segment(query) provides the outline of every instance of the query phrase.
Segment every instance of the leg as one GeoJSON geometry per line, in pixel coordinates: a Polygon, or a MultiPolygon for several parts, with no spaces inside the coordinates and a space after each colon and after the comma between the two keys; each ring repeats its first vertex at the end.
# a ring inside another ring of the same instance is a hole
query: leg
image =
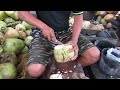
{"type": "Polygon", "coordinates": [[[98,48],[93,45],[90,41],[86,39],[82,36],[80,36],[79,41],[79,52],[81,56],[79,59],[78,57],[76,61],[82,65],[83,66],[87,66],[93,64],[99,60],[100,56],[100,52],[98,48]]]}
{"type": "Polygon", "coordinates": [[[43,38],[42,34],[40,34],[40,30],[34,30],[32,34],[32,35],[34,39],[32,40],[32,44],[30,45],[29,56],[28,67],[28,71],[29,75],[36,78],[42,75],[45,69],[45,68],[49,62],[49,50],[50,52],[49,48],[50,50],[49,44],[47,40],[43,38]]]}
{"type": "Polygon", "coordinates": [[[83,66],[87,66],[93,64],[99,60],[100,56],[100,51],[95,47],[91,47],[91,48],[85,51],[80,58],[79,57],[76,61],[82,65],[83,66]]]}

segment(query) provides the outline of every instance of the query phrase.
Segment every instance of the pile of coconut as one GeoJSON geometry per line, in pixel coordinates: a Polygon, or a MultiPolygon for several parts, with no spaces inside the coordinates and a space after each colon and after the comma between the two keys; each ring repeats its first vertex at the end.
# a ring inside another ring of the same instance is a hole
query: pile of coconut
{"type": "Polygon", "coordinates": [[[28,57],[29,45],[30,45],[33,38],[31,35],[32,30],[32,26],[24,21],[19,20],[18,15],[18,11],[0,11],[0,78],[3,79],[8,79],[25,78],[29,78],[26,76],[29,76],[27,72],[27,65],[28,57]]]}
{"type": "MultiPolygon", "coordinates": [[[[102,31],[100,30],[111,29],[112,27],[111,21],[115,19],[116,19],[118,11],[96,11],[95,16],[94,14],[93,20],[89,20],[91,21],[84,20],[82,25],[82,29],[97,30],[102,31]]],[[[69,22],[70,26],[73,26],[74,20],[74,16],[69,18],[69,22]]]]}

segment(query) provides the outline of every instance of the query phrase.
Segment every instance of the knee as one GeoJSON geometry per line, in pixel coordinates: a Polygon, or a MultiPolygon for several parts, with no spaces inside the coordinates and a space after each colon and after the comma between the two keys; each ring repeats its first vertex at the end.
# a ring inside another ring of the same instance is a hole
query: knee
{"type": "Polygon", "coordinates": [[[91,48],[91,51],[89,52],[89,56],[91,57],[89,57],[91,61],[91,63],[93,63],[97,62],[100,58],[100,50],[96,47],[91,48]]]}
{"type": "Polygon", "coordinates": [[[36,78],[40,76],[41,74],[42,76],[43,71],[44,73],[45,67],[45,66],[41,64],[30,64],[28,67],[28,71],[29,75],[36,78]]]}

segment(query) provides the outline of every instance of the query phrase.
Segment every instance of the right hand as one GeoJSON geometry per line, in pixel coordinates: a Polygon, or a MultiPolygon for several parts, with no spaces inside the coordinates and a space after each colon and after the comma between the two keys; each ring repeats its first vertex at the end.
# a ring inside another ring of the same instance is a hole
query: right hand
{"type": "Polygon", "coordinates": [[[45,26],[42,30],[42,32],[45,38],[46,38],[50,41],[53,41],[57,44],[61,44],[63,43],[57,40],[53,29],[48,26],[45,26]]]}

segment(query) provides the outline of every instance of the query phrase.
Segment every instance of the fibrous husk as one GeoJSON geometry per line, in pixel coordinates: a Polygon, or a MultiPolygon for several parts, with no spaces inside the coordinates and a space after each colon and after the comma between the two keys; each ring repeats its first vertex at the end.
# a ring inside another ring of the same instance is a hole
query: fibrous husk
{"type": "Polygon", "coordinates": [[[0,64],[7,63],[11,63],[16,66],[18,62],[17,55],[16,57],[15,53],[11,53],[13,52],[9,53],[1,53],[0,56],[0,64]]]}

